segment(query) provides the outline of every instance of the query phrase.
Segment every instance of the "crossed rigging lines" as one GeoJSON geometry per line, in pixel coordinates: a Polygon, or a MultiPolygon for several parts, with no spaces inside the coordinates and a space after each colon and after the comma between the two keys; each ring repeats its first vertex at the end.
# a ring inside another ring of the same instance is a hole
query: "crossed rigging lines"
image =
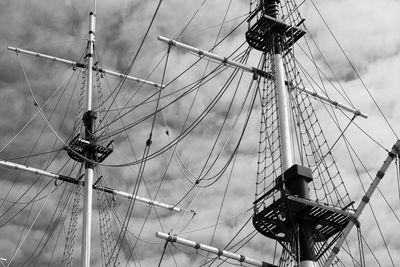
{"type": "MultiPolygon", "coordinates": [[[[155,112],[149,116],[149,118],[154,117],[155,117],[155,115],[159,112],[160,112],[161,109],[160,109],[156,112],[155,112]]],[[[139,164],[144,162],[144,160],[139,161],[141,160],[133,162],[136,164],[139,164]]],[[[156,100],[149,100],[152,98],[148,98],[148,101],[142,103],[148,103],[150,101],[158,101],[156,100]]],[[[199,80],[199,83],[204,83],[204,80],[199,80]]],[[[185,91],[186,94],[185,95],[190,93],[189,91],[185,91]]],[[[115,134],[120,134],[124,132],[119,132],[117,133],[117,131],[115,134]]],[[[191,88],[195,88],[198,86],[196,85],[195,85],[191,88]]],[[[156,92],[153,94],[157,94],[161,92],[156,92]]],[[[116,94],[115,97],[116,98],[118,94],[116,94]]],[[[160,99],[160,97],[159,97],[155,99],[160,99]]],[[[133,108],[132,111],[134,110],[133,108]]],[[[179,142],[178,140],[177,143],[179,142]]],[[[173,147],[175,146],[170,146],[173,147]]],[[[221,70],[222,72],[222,69],[221,70]]],[[[111,105],[110,106],[111,108],[111,105]]]]}

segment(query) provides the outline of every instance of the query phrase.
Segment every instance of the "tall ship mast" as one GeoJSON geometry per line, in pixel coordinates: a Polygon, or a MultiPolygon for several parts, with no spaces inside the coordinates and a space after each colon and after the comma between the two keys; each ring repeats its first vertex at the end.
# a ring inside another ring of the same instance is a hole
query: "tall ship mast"
{"type": "Polygon", "coordinates": [[[392,82],[375,81],[387,64],[395,67],[399,62],[391,25],[395,24],[400,4],[385,0],[391,8],[383,15],[369,2],[363,3],[356,16],[351,13],[354,2],[347,0],[338,2],[281,0],[215,1],[159,1],[76,2],[72,1],[42,3],[6,1],[2,12],[4,36],[9,45],[0,58],[3,67],[1,101],[4,115],[0,143],[0,238],[0,265],[5,266],[258,266],[264,267],[399,266],[400,232],[395,230],[400,222],[400,187],[398,121],[394,99],[399,78],[388,71],[381,75],[392,82]],[[345,18],[351,21],[338,33],[347,33],[344,44],[327,21],[344,22],[345,18]],[[370,17],[372,11],[379,25],[358,31],[370,17]],[[394,42],[382,49],[383,35],[394,42]],[[374,34],[380,38],[368,39],[377,28],[387,30],[374,34]]]}

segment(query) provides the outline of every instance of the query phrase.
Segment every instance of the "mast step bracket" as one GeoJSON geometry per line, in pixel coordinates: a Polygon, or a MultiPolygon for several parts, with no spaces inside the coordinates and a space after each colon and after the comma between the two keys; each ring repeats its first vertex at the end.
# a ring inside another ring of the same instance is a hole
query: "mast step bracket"
{"type": "Polygon", "coordinates": [[[70,143],[68,147],[64,148],[66,149],[69,156],[74,160],[79,162],[83,162],[84,161],[83,157],[89,152],[93,154],[94,156],[93,161],[100,163],[104,161],[113,151],[113,150],[112,146],[102,146],[85,140],[79,139],[79,135],[73,139],[70,143]]]}
{"type": "Polygon", "coordinates": [[[257,22],[246,32],[246,40],[251,47],[257,50],[265,52],[274,47],[273,42],[273,36],[279,36],[282,43],[283,49],[285,51],[289,49],[302,37],[307,33],[298,26],[292,26],[287,24],[282,21],[267,15],[263,15],[262,17],[258,18],[257,22]]]}
{"type": "Polygon", "coordinates": [[[329,206],[312,201],[291,196],[284,196],[253,216],[253,224],[256,230],[265,236],[278,241],[286,242],[290,242],[294,236],[293,229],[294,229],[293,224],[302,220],[306,220],[312,223],[313,227],[313,235],[316,242],[322,242],[327,240],[337,234],[342,232],[352,217],[351,213],[329,206]]]}

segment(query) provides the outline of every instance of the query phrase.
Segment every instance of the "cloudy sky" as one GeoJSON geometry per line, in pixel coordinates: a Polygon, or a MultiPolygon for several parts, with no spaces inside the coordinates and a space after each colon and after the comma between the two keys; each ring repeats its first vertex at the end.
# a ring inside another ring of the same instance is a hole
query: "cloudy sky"
{"type": "MultiPolygon", "coordinates": [[[[82,72],[56,63],[21,55],[20,59],[5,47],[12,46],[79,61],[85,50],[88,28],[88,14],[92,9],[93,1],[51,1],[3,0],[0,4],[0,112],[0,157],[71,176],[77,175],[77,168],[70,172],[72,166],[65,151],[55,154],[47,153],[27,159],[22,156],[58,150],[64,147],[39,116],[21,67],[22,63],[34,95],[53,128],[57,130],[62,141],[72,137],[74,123],[84,95],[80,94],[82,72]]],[[[234,93],[234,89],[228,90],[207,118],[178,146],[170,164],[171,151],[147,162],[139,192],[143,196],[155,195],[164,177],[156,199],[197,211],[194,218],[191,213],[177,214],[136,204],[125,241],[136,248],[128,266],[158,266],[165,242],[154,237],[156,231],[179,233],[186,238],[224,248],[251,216],[255,190],[260,106],[257,102],[231,173],[231,165],[213,186],[190,190],[197,176],[211,177],[223,168],[233,151],[245,119],[246,112],[239,112],[243,102],[248,106],[247,89],[244,85],[239,91],[219,140],[207,166],[218,156],[212,171],[202,170],[234,93]],[[214,225],[218,217],[221,222],[213,239],[214,225]]],[[[302,4],[301,9],[308,30],[324,56],[317,54],[314,59],[320,64],[326,59],[355,107],[368,114],[369,119],[356,118],[355,123],[364,129],[365,133],[353,124],[345,132],[365,167],[357,160],[355,170],[341,140],[335,147],[336,159],[350,195],[357,204],[363,196],[358,174],[363,185],[367,186],[386,156],[386,152],[394,143],[400,130],[399,106],[396,101],[399,96],[400,37],[399,30],[400,0],[365,1],[347,0],[313,0],[369,91],[367,91],[342,53],[310,0],[302,4]],[[393,131],[382,117],[383,112],[393,131]]],[[[0,176],[0,257],[12,266],[57,266],[63,257],[65,238],[71,218],[73,200],[72,187],[63,184],[58,187],[47,178],[2,170],[0,176]]],[[[155,69],[148,79],[158,82],[162,81],[167,45],[156,40],[157,35],[177,37],[194,13],[198,13],[179,40],[207,50],[213,47],[227,8],[226,23],[221,29],[221,37],[233,29],[248,13],[250,0],[201,1],[164,0],[142,49],[129,74],[145,78],[155,69]]],[[[97,60],[106,68],[124,73],[134,57],[159,1],[111,1],[97,1],[96,46],[97,60]]],[[[154,88],[129,82],[118,88],[118,78],[101,78],[102,91],[95,87],[95,96],[104,95],[97,103],[105,101],[110,110],[102,123],[111,122],[119,113],[118,108],[127,107],[121,112],[133,110],[103,131],[117,130],[127,125],[133,126],[127,131],[113,136],[115,151],[104,163],[110,165],[133,162],[142,157],[144,148],[152,127],[152,119],[145,120],[140,126],[130,125],[155,109],[156,101],[150,101],[139,109],[132,109],[153,93],[154,88]],[[114,104],[110,105],[109,92],[115,88],[119,90],[114,104]]],[[[400,266],[400,239],[399,232],[400,200],[395,167],[392,167],[373,200],[374,215],[368,207],[361,220],[362,232],[374,256],[365,245],[367,267],[376,265],[375,256],[382,266],[400,266]],[[377,220],[392,255],[387,254],[373,215],[377,220]]],[[[213,81],[200,87],[197,94],[193,92],[155,118],[150,155],[179,135],[190,107],[189,123],[199,116],[227,79],[233,69],[228,69],[213,81]]],[[[131,193],[138,178],[139,163],[122,168],[99,166],[96,178],[102,175],[107,186],[131,193]]],[[[205,262],[204,253],[180,246],[171,247],[165,251],[162,266],[198,266],[205,262]]],[[[272,263],[275,244],[256,234],[238,253],[272,263]]],[[[192,55],[172,48],[163,83],[170,81],[197,59],[192,55]]],[[[218,65],[197,65],[165,90],[166,95],[199,78],[218,65]]],[[[244,43],[245,24],[216,49],[215,53],[227,56],[244,43]]],[[[98,206],[95,200],[92,266],[101,265],[98,206]]],[[[340,135],[321,105],[316,104],[316,111],[322,111],[320,122],[331,145],[340,135]]],[[[117,198],[110,224],[120,226],[130,203],[125,199],[117,198]]],[[[313,74],[319,75],[304,54],[296,50],[299,60],[313,74]]],[[[120,262],[125,265],[130,252],[125,242],[121,252],[120,262]]],[[[330,97],[348,103],[326,82],[330,97]]],[[[235,242],[254,231],[250,221],[235,242]]],[[[76,237],[74,265],[78,265],[80,237],[76,237]]],[[[160,100],[161,107],[176,98],[179,92],[160,100]]],[[[347,126],[348,120],[338,112],[342,129],[347,126]]],[[[351,262],[346,252],[342,252],[343,261],[350,266],[351,262]]],[[[80,236],[81,224],[79,214],[76,236],[80,236]]],[[[328,80],[335,80],[322,64],[328,80]]],[[[353,234],[349,240],[350,246],[357,244],[353,234]]],[[[251,75],[242,78],[248,84],[251,75]]],[[[249,64],[256,65],[257,61],[251,58],[249,64]]],[[[358,260],[357,250],[351,250],[358,260]]]]}

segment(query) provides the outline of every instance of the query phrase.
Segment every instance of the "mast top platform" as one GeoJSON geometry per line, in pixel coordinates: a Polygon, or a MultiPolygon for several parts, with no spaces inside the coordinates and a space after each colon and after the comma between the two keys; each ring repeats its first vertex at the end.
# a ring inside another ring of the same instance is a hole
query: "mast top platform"
{"type": "Polygon", "coordinates": [[[283,196],[264,209],[253,217],[253,224],[257,231],[266,236],[272,239],[281,241],[288,242],[293,235],[293,229],[292,225],[294,220],[307,220],[314,223],[314,237],[316,242],[322,242],[339,233],[344,229],[350,220],[354,217],[352,213],[313,201],[292,196],[283,196]]]}
{"type": "MultiPolygon", "coordinates": [[[[253,217],[253,225],[258,232],[267,237],[278,241],[290,243],[298,234],[296,225],[303,222],[307,222],[310,227],[310,234],[315,242],[324,242],[331,238],[340,234],[350,221],[355,219],[354,214],[345,210],[328,205],[309,200],[308,185],[312,180],[312,176],[311,169],[298,165],[294,165],[277,178],[277,184],[273,190],[281,190],[281,197],[259,211],[263,204],[262,200],[268,197],[272,192],[268,192],[254,202],[255,208],[255,214],[253,217]]],[[[319,251],[316,255],[317,258],[325,252],[319,251]]]]}
{"type": "Polygon", "coordinates": [[[83,156],[84,158],[88,151],[90,151],[94,153],[94,158],[93,160],[98,163],[100,163],[104,161],[113,151],[113,149],[111,145],[112,141],[106,146],[102,146],[93,142],[88,141],[86,140],[80,139],[78,134],[69,144],[68,147],[64,148],[66,149],[69,156],[74,160],[78,162],[82,162],[84,161],[83,156]]]}
{"type": "Polygon", "coordinates": [[[275,10],[275,4],[273,3],[266,7],[265,8],[266,3],[262,3],[253,13],[248,20],[249,24],[256,16],[256,21],[249,29],[246,33],[246,40],[251,47],[257,50],[265,52],[273,48],[277,38],[281,43],[283,51],[290,49],[300,38],[306,34],[306,31],[300,28],[301,24],[305,21],[301,20],[296,26],[286,24],[285,22],[277,18],[275,10]]]}

